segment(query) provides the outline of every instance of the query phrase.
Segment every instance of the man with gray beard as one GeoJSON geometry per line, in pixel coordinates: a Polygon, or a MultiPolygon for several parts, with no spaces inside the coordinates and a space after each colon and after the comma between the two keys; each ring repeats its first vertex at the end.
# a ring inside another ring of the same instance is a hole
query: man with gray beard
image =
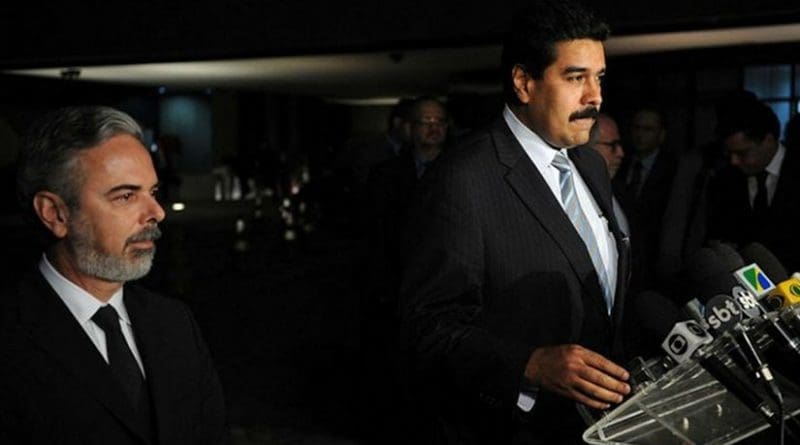
{"type": "Polygon", "coordinates": [[[126,114],[108,107],[73,107],[56,111],[37,122],[26,139],[19,166],[17,181],[19,199],[47,242],[37,268],[4,297],[0,309],[0,442],[44,444],[178,444],[221,443],[227,435],[222,390],[211,357],[187,306],[127,283],[149,273],[165,213],[155,198],[159,183],[138,124],[126,114]]]}

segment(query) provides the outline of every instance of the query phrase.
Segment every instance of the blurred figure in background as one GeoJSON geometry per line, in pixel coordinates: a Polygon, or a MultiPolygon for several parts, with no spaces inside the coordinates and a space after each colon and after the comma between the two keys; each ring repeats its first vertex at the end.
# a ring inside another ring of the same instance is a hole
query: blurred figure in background
{"type": "MultiPolygon", "coordinates": [[[[682,288],[686,281],[682,279],[684,271],[684,261],[704,245],[708,237],[708,230],[709,185],[726,163],[725,154],[718,139],[688,151],[680,156],[664,214],[664,220],[660,237],[658,258],[656,264],[657,283],[661,289],[674,297],[684,295],[677,300],[682,300],[686,295],[687,289],[682,288]]],[[[726,120],[728,114],[737,113],[739,104],[745,102],[755,100],[755,95],[748,91],[732,91],[720,97],[714,106],[717,123],[726,120]]]]}
{"type": "Polygon", "coordinates": [[[444,149],[447,140],[448,114],[445,105],[436,98],[425,96],[417,99],[411,105],[410,118],[406,123],[407,131],[410,136],[410,145],[395,158],[382,162],[371,171],[367,185],[368,207],[371,211],[370,224],[370,248],[372,253],[369,266],[373,271],[369,277],[371,298],[377,298],[389,313],[394,314],[404,245],[402,239],[407,217],[408,209],[419,181],[444,149]]]}
{"type": "Polygon", "coordinates": [[[390,159],[397,157],[410,142],[409,125],[410,116],[413,100],[406,98],[402,98],[391,108],[387,121],[387,131],[380,138],[354,148],[353,159],[353,173],[357,184],[363,184],[367,181],[370,170],[375,166],[390,159]]]}
{"type": "MultiPolygon", "coordinates": [[[[616,121],[611,117],[604,113],[600,113],[596,125],[592,139],[589,146],[597,151],[605,160],[610,178],[613,180],[619,169],[624,158],[624,151],[622,142],[616,121]]],[[[622,232],[630,237],[630,228],[626,217],[616,195],[612,195],[612,201],[614,212],[622,232]]]]}
{"type": "Polygon", "coordinates": [[[362,381],[364,385],[365,409],[367,432],[376,443],[410,443],[405,435],[390,431],[397,430],[399,424],[411,424],[414,412],[407,406],[401,385],[402,379],[399,372],[396,332],[398,328],[397,311],[397,296],[406,246],[403,242],[409,207],[415,198],[418,184],[445,148],[448,134],[449,118],[445,104],[434,97],[424,96],[414,100],[410,108],[409,118],[405,124],[411,142],[397,156],[379,164],[371,170],[367,184],[368,206],[368,252],[362,280],[364,289],[362,309],[365,369],[369,372],[362,381]],[[382,404],[381,410],[374,408],[382,404]],[[392,400],[387,404],[381,401],[392,400]]]}
{"type": "Polygon", "coordinates": [[[780,141],[780,123],[772,109],[764,103],[756,100],[738,102],[735,113],[730,113],[718,123],[717,134],[728,159],[728,166],[721,171],[710,185],[709,239],[721,240],[741,246],[757,241],[771,250],[789,271],[800,271],[800,243],[794,239],[797,223],[800,217],[800,178],[794,174],[800,166],[800,159],[797,152],[787,149],[780,141]]]}
{"type": "Polygon", "coordinates": [[[631,235],[635,241],[632,245],[632,255],[639,260],[633,262],[634,269],[631,286],[633,290],[640,290],[651,286],[654,280],[654,271],[663,217],[677,161],[675,156],[663,146],[667,136],[663,115],[656,107],[642,107],[634,113],[629,128],[629,148],[624,161],[613,181],[622,206],[629,220],[631,235]]]}

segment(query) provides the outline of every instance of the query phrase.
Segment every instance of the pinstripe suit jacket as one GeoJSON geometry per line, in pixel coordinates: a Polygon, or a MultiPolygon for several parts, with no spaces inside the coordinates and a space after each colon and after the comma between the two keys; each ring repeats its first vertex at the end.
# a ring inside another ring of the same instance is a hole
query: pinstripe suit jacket
{"type": "MultiPolygon", "coordinates": [[[[446,434],[451,441],[495,443],[518,441],[517,431],[525,422],[547,430],[549,421],[566,415],[576,419],[574,403],[541,392],[532,414],[523,414],[516,406],[526,364],[533,350],[539,346],[578,343],[619,361],[623,353],[621,329],[628,273],[629,247],[616,222],[611,202],[611,187],[602,158],[591,149],[579,148],[570,150],[569,155],[602,210],[617,241],[619,275],[613,311],[609,317],[592,261],[578,233],[532,162],[504,122],[501,118],[441,156],[437,166],[424,179],[418,205],[410,217],[409,248],[401,291],[401,312],[404,338],[410,350],[416,387],[436,416],[458,427],[446,434]]],[[[534,431],[531,442],[537,437],[556,438],[561,432],[534,431]]]]}

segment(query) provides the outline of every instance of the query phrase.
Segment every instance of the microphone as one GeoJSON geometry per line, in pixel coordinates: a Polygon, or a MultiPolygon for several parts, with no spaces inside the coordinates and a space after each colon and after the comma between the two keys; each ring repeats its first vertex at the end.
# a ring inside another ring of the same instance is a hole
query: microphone
{"type": "MultiPolygon", "coordinates": [[[[729,246],[720,244],[712,248],[702,249],[688,263],[693,267],[687,271],[700,292],[697,297],[700,302],[705,304],[705,316],[710,328],[717,334],[733,337],[730,357],[737,363],[755,374],[756,379],[762,380],[779,413],[783,410],[783,396],[767,362],[762,358],[756,343],[751,339],[750,332],[754,332],[763,316],[768,335],[779,343],[799,353],[797,340],[790,336],[782,326],[783,320],[776,320],[776,313],[769,313],[754,296],[764,294],[775,287],[756,261],[763,261],[771,269],[780,273],[779,262],[770,258],[769,253],[763,246],[749,246],[745,251],[751,264],[746,265],[742,257],[729,246]]],[[[760,397],[753,380],[745,378],[737,381],[735,375],[728,375],[712,360],[706,369],[748,407],[762,413],[772,425],[780,424],[783,415],[771,416],[765,410],[765,399],[760,397]]]]}
{"type": "MultiPolygon", "coordinates": [[[[766,275],[781,282],[773,287],[762,286],[769,289],[763,295],[767,297],[761,301],[771,310],[775,310],[782,307],[787,307],[792,304],[800,302],[800,288],[793,287],[800,284],[800,274],[790,277],[781,263],[766,247],[759,243],[752,243],[743,247],[740,251],[743,258],[746,261],[759,264],[766,275]]],[[[749,272],[749,277],[741,277],[758,287],[758,286],[765,283],[758,283],[759,279],[757,275],[754,276],[753,272],[749,272]]]]}
{"type": "Polygon", "coordinates": [[[751,243],[738,250],[744,263],[757,263],[766,274],[773,279],[781,281],[789,278],[789,275],[784,267],[775,255],[760,243],[751,243]]]}
{"type": "MultiPolygon", "coordinates": [[[[770,336],[798,352],[798,343],[767,312],[754,297],[755,292],[764,293],[775,286],[755,263],[745,266],[742,257],[729,246],[720,244],[700,254],[696,260],[700,266],[705,268],[704,276],[711,280],[703,286],[706,292],[714,292],[714,294],[701,294],[700,298],[706,299],[705,314],[710,329],[718,335],[730,332],[734,339],[734,351],[733,358],[765,383],[778,404],[782,404],[782,395],[768,364],[762,357],[757,344],[753,342],[748,331],[763,317],[771,331],[770,336]],[[738,267],[732,275],[731,270],[738,267]]],[[[766,249],[750,248],[756,256],[762,256],[766,249]]]]}
{"type": "Polygon", "coordinates": [[[783,309],[780,316],[783,321],[794,330],[796,334],[800,335],[800,305],[796,305],[791,307],[783,309]]]}
{"type": "Polygon", "coordinates": [[[706,305],[710,299],[717,295],[729,295],[732,288],[738,284],[731,274],[732,269],[730,262],[724,260],[724,256],[719,254],[710,248],[700,248],[686,260],[686,270],[691,292],[694,294],[701,304],[706,305]]]}
{"type": "Polygon", "coordinates": [[[662,349],[674,360],[678,363],[684,363],[693,357],[704,346],[713,342],[714,338],[696,322],[691,320],[677,322],[667,335],[662,343],[662,349]]]}
{"type": "Polygon", "coordinates": [[[795,273],[790,278],[779,283],[766,297],[764,301],[767,306],[773,310],[784,309],[797,304],[800,304],[800,273],[795,273]]]}
{"type": "Polygon", "coordinates": [[[692,298],[694,299],[689,300],[681,310],[681,314],[686,316],[700,324],[704,329],[708,330],[710,327],[702,313],[706,310],[697,298],[692,298]]]}
{"type": "Polygon", "coordinates": [[[770,279],[756,263],[752,263],[734,271],[733,273],[739,283],[747,289],[752,294],[761,299],[776,288],[775,284],[770,279]]]}
{"type": "MultiPolygon", "coordinates": [[[[748,288],[752,287],[754,291],[764,295],[775,293],[777,288],[761,269],[758,265],[763,263],[774,273],[781,278],[787,277],[786,270],[774,255],[763,245],[756,243],[751,243],[741,250],[748,256],[748,260],[759,261],[736,271],[737,280],[748,288]]],[[[800,343],[798,339],[789,334],[783,325],[783,321],[776,313],[767,313],[767,308],[759,304],[758,308],[763,312],[763,318],[769,323],[771,336],[800,356],[800,343]]],[[[766,305],[769,297],[761,300],[766,305]]],[[[791,293],[792,282],[788,284],[791,293]]]]}
{"type": "Polygon", "coordinates": [[[705,347],[713,342],[713,337],[696,322],[689,320],[676,323],[663,342],[662,347],[669,356],[679,364],[694,359],[713,377],[732,394],[750,409],[761,414],[771,425],[778,425],[780,420],[772,406],[747,379],[742,377],[727,366],[724,362],[705,347]]]}
{"type": "Polygon", "coordinates": [[[716,333],[726,332],[732,330],[738,325],[746,319],[753,319],[759,316],[761,312],[757,309],[758,304],[752,296],[746,292],[737,292],[739,297],[735,298],[723,294],[717,295],[708,300],[705,306],[706,321],[712,330],[716,333]]]}
{"type": "Polygon", "coordinates": [[[785,277],[786,273],[783,267],[774,255],[760,243],[752,243],[740,249],[742,255],[727,244],[719,244],[713,247],[714,252],[717,253],[721,266],[731,272],[738,283],[757,298],[761,298],[774,289],[775,285],[769,277],[785,277]],[[762,269],[761,265],[765,265],[762,269]]]}
{"type": "Polygon", "coordinates": [[[628,347],[640,355],[647,357],[660,356],[660,345],[665,335],[680,318],[680,310],[671,299],[658,292],[648,290],[635,294],[629,301],[629,309],[634,316],[635,324],[631,326],[637,334],[631,337],[628,347]]]}
{"type": "Polygon", "coordinates": [[[715,243],[710,248],[717,256],[717,260],[721,262],[725,269],[730,271],[741,267],[745,265],[745,261],[742,255],[734,249],[731,245],[723,243],[715,243]]]}

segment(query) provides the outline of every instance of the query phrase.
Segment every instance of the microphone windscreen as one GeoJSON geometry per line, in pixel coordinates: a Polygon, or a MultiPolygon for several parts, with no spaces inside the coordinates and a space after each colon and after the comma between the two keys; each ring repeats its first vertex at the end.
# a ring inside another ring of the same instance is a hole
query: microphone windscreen
{"type": "Polygon", "coordinates": [[[738,284],[729,267],[732,263],[732,258],[724,250],[722,256],[728,256],[727,260],[710,248],[700,248],[686,260],[686,271],[689,284],[689,293],[704,305],[712,298],[718,295],[730,295],[732,288],[738,284]]]}
{"type": "Polygon", "coordinates": [[[717,254],[712,249],[703,247],[697,250],[687,258],[686,263],[687,274],[690,282],[694,283],[704,281],[710,276],[718,274],[724,270],[717,258],[717,254]]]}
{"type": "Polygon", "coordinates": [[[771,280],[776,283],[788,280],[789,274],[776,256],[763,245],[759,243],[750,243],[740,249],[741,256],[747,264],[756,263],[771,280]]]}
{"type": "Polygon", "coordinates": [[[710,248],[716,253],[724,268],[731,272],[742,267],[746,264],[742,257],[734,248],[727,244],[723,243],[717,243],[710,248]]]}
{"type": "Polygon", "coordinates": [[[653,339],[657,339],[659,342],[668,334],[680,317],[680,308],[669,298],[657,292],[648,290],[638,293],[632,300],[632,309],[636,315],[642,327],[653,339]]]}

